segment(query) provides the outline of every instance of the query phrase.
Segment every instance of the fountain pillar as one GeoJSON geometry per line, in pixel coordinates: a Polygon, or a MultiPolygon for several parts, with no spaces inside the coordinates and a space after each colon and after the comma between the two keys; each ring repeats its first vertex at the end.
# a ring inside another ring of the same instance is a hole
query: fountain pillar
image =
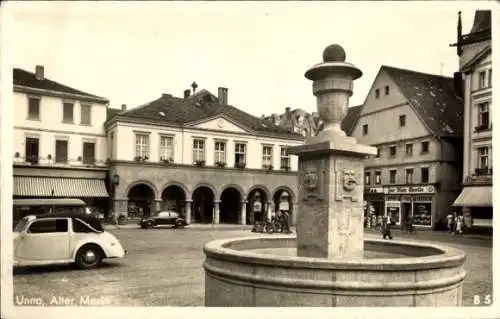
{"type": "Polygon", "coordinates": [[[304,145],[291,148],[288,152],[299,156],[299,183],[298,214],[296,223],[297,231],[297,254],[301,257],[311,257],[333,259],[363,259],[363,183],[363,160],[370,155],[376,155],[376,148],[358,144],[354,137],[349,137],[341,130],[341,122],[347,114],[349,98],[352,94],[353,81],[361,76],[362,72],[352,64],[345,62],[345,53],[341,46],[331,45],[324,50],[323,57],[324,62],[317,64],[307,71],[305,76],[313,82],[313,93],[317,99],[318,113],[324,124],[324,128],[315,137],[311,137],[304,145]]]}

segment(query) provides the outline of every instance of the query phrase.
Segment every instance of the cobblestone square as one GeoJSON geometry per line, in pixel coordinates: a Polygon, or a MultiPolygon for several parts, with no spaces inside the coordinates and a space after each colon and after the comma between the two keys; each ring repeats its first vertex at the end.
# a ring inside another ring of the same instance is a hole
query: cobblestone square
{"type": "MultiPolygon", "coordinates": [[[[203,246],[206,242],[217,239],[256,235],[249,230],[213,229],[207,226],[206,229],[187,228],[183,229],[175,229],[161,228],[145,230],[141,229],[117,229],[109,231],[115,234],[129,252],[125,259],[106,261],[101,268],[83,271],[70,266],[23,268],[16,268],[14,275],[14,304],[22,303],[22,298],[40,298],[47,306],[64,305],[65,300],[74,301],[67,305],[78,306],[93,305],[116,306],[204,306],[204,271],[202,267],[204,259],[203,246]]],[[[479,296],[483,300],[492,293],[492,240],[458,237],[436,232],[420,232],[415,235],[402,234],[396,231],[395,238],[412,238],[416,240],[440,241],[447,245],[463,249],[467,255],[465,268],[468,272],[463,291],[463,306],[474,306],[474,295],[479,296]]],[[[376,236],[376,232],[368,230],[366,236],[376,236]]]]}

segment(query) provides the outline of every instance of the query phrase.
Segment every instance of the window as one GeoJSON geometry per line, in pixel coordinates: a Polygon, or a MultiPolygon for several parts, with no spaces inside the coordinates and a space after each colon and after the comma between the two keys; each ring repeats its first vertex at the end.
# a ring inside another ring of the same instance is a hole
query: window
{"type": "Polygon", "coordinates": [[[94,231],[78,219],[73,219],[73,223],[72,228],[73,228],[73,232],[80,233],[90,233],[94,232],[94,231]]]}
{"type": "Polygon", "coordinates": [[[68,223],[67,219],[48,219],[44,220],[42,219],[32,223],[28,231],[30,233],[36,234],[41,233],[60,233],[68,231],[68,223]]]}
{"type": "Polygon", "coordinates": [[[389,95],[390,91],[390,89],[388,85],[386,85],[385,88],[385,95],[389,95]]]}
{"type": "Polygon", "coordinates": [[[288,149],[285,147],[281,147],[280,152],[280,168],[283,169],[290,169],[290,158],[288,153],[288,149]]]}
{"type": "Polygon", "coordinates": [[[486,71],[482,71],[480,72],[479,73],[479,81],[478,83],[479,87],[477,88],[481,89],[486,87],[486,71]]]}
{"type": "Polygon", "coordinates": [[[479,148],[478,149],[478,168],[483,169],[487,169],[489,165],[488,166],[489,149],[486,147],[481,147],[479,148]]]}
{"type": "Polygon", "coordinates": [[[381,183],[381,171],[376,171],[375,174],[375,184],[380,185],[381,183]]]}
{"type": "Polygon", "coordinates": [[[404,127],[406,124],[406,115],[400,115],[399,118],[399,125],[400,127],[404,127]]]}
{"type": "Polygon", "coordinates": [[[395,170],[390,170],[390,184],[394,184],[396,183],[396,179],[397,171],[395,170]]]}
{"type": "Polygon", "coordinates": [[[413,174],[414,170],[412,169],[406,169],[406,184],[412,184],[413,182],[413,174]]]}
{"type": "Polygon", "coordinates": [[[171,136],[160,136],[160,160],[173,160],[174,155],[174,151],[173,147],[174,138],[171,136]]]}
{"type": "Polygon", "coordinates": [[[396,146],[391,146],[390,149],[390,155],[391,157],[395,157],[396,155],[396,146]]]}
{"type": "Polygon", "coordinates": [[[428,183],[429,181],[429,168],[427,167],[422,167],[421,170],[421,182],[424,183],[428,183]]]}
{"type": "Polygon", "coordinates": [[[375,97],[377,100],[380,96],[380,91],[381,90],[377,89],[375,91],[375,97]]]}
{"type": "Polygon", "coordinates": [[[81,115],[80,124],[83,125],[91,125],[91,105],[81,105],[81,115]]]}
{"type": "Polygon", "coordinates": [[[378,159],[381,155],[381,148],[377,148],[377,152],[376,156],[378,159]]]}
{"type": "Polygon", "coordinates": [[[245,165],[246,161],[246,144],[242,143],[236,143],[235,146],[235,164],[244,165],[245,165]]]}
{"type": "Polygon", "coordinates": [[[488,72],[488,87],[492,87],[492,69],[489,69],[488,72]]]}
{"type": "Polygon", "coordinates": [[[369,172],[365,172],[365,185],[370,185],[371,183],[371,173],[369,172]]]}
{"type": "Polygon", "coordinates": [[[477,128],[488,128],[489,124],[489,103],[487,102],[482,103],[478,104],[478,117],[479,115],[478,121],[479,127],[477,128]]]}
{"type": "Polygon", "coordinates": [[[55,161],[57,163],[67,163],[68,159],[68,141],[66,140],[56,140],[55,161]]]}
{"type": "Polygon", "coordinates": [[[136,158],[146,159],[149,158],[149,134],[136,134],[135,139],[136,148],[135,153],[136,158]]]}
{"type": "Polygon", "coordinates": [[[28,100],[28,119],[35,120],[40,120],[40,98],[33,97],[29,97],[28,100]]]}
{"type": "Polygon", "coordinates": [[[93,142],[84,142],[83,145],[83,164],[90,165],[94,164],[95,162],[95,143],[93,142]]]}
{"type": "Polygon", "coordinates": [[[110,135],[110,142],[109,149],[110,147],[109,154],[111,159],[114,159],[114,132],[111,132],[110,135]]]}
{"type": "Polygon", "coordinates": [[[413,144],[406,144],[405,148],[406,152],[407,157],[408,156],[412,156],[413,154],[413,144]]]}
{"type": "Polygon", "coordinates": [[[369,125],[365,124],[363,126],[362,125],[363,135],[367,135],[368,133],[368,126],[369,125]]]}
{"type": "Polygon", "coordinates": [[[422,154],[430,152],[429,151],[429,142],[427,141],[425,141],[421,143],[421,152],[422,154]]]}
{"type": "Polygon", "coordinates": [[[216,141],[215,144],[215,157],[214,162],[217,163],[226,163],[226,142],[222,141],[216,141]]]}
{"type": "Polygon", "coordinates": [[[63,122],[68,123],[73,123],[74,104],[71,102],[64,102],[63,105],[63,122]]]}
{"type": "Polygon", "coordinates": [[[34,164],[38,164],[39,154],[39,139],[37,138],[26,138],[25,143],[25,161],[34,164]]]}
{"type": "Polygon", "coordinates": [[[272,166],[272,155],[273,147],[271,146],[263,146],[263,154],[262,163],[263,167],[267,167],[272,166]]]}
{"type": "Polygon", "coordinates": [[[200,162],[204,162],[205,160],[205,140],[203,139],[193,139],[193,162],[195,163],[200,162]]]}

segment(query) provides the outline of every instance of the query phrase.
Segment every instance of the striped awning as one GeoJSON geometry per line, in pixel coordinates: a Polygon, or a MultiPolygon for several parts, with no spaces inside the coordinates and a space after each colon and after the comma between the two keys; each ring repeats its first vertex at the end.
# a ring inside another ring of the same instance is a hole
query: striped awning
{"type": "Polygon", "coordinates": [[[84,197],[99,197],[97,198],[110,197],[106,189],[104,180],[96,179],[70,178],[37,177],[19,176],[14,176],[13,186],[13,196],[20,196],[43,197],[75,197],[79,198],[84,197]]]}
{"type": "Polygon", "coordinates": [[[492,186],[465,186],[462,191],[455,201],[452,206],[478,207],[492,207],[492,186]]]}

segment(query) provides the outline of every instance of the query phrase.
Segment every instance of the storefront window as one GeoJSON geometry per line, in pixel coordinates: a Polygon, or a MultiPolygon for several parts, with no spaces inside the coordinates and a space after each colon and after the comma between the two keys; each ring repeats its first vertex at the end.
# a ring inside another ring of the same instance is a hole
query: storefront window
{"type": "Polygon", "coordinates": [[[413,224],[417,226],[432,226],[432,214],[431,210],[432,204],[431,202],[414,202],[413,220],[413,224]]]}
{"type": "Polygon", "coordinates": [[[401,202],[399,201],[386,201],[386,216],[391,218],[391,221],[395,223],[397,225],[399,225],[401,221],[401,202]]]}

